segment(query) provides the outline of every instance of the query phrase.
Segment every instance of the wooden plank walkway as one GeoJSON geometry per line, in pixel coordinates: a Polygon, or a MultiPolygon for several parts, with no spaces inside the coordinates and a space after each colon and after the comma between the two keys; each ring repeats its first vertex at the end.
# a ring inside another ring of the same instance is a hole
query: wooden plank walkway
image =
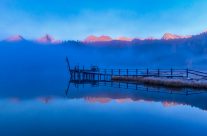
{"type": "Polygon", "coordinates": [[[68,70],[70,74],[71,80],[82,82],[104,82],[111,81],[114,79],[119,79],[117,78],[126,79],[134,79],[142,77],[150,78],[163,79],[176,79],[188,81],[190,82],[191,80],[195,82],[196,81],[197,82],[202,80],[207,82],[207,73],[202,71],[194,70],[186,68],[187,69],[172,69],[174,68],[168,69],[148,69],[150,68],[142,69],[100,69],[99,67],[93,66],[89,68],[82,67],[78,66],[74,66],[72,69],[70,65],[67,57],[66,61],[68,65],[68,70]]]}

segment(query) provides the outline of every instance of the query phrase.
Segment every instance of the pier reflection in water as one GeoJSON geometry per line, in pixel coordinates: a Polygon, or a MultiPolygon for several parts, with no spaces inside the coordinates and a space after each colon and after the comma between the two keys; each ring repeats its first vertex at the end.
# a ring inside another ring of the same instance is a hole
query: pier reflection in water
{"type": "Polygon", "coordinates": [[[152,136],[156,135],[163,136],[181,136],[185,135],[192,136],[198,135],[205,136],[207,135],[207,116],[206,112],[207,108],[207,94],[205,90],[201,91],[195,90],[174,90],[166,88],[157,88],[140,85],[125,83],[118,83],[106,81],[105,82],[85,80],[85,81],[69,80],[68,85],[57,84],[49,85],[50,89],[38,92],[38,89],[28,91],[28,89],[19,91],[11,90],[12,94],[10,94],[8,90],[6,96],[1,96],[0,105],[1,109],[0,114],[0,124],[1,130],[0,135],[31,136],[43,135],[58,136],[79,135],[83,136],[99,135],[97,136],[113,135],[126,136],[147,135],[152,136]],[[11,98],[11,96],[18,96],[19,93],[19,97],[11,98]],[[57,86],[62,89],[53,88],[57,86]],[[66,88],[64,93],[64,87],[66,88]]]}
{"type": "Polygon", "coordinates": [[[169,105],[187,105],[199,108],[200,109],[207,110],[207,91],[205,90],[180,89],[168,88],[156,87],[150,86],[146,86],[142,84],[137,84],[122,82],[105,81],[93,80],[75,80],[71,78],[68,84],[68,86],[65,92],[67,96],[67,98],[71,99],[72,98],[80,98],[97,100],[104,100],[102,99],[111,100],[124,100],[137,101],[141,100],[146,101],[159,102],[164,103],[162,104],[166,106],[169,105]]]}

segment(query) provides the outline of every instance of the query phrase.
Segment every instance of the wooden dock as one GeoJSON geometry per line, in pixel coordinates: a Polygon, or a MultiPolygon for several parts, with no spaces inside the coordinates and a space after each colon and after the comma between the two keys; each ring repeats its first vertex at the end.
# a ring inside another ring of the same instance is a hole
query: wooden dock
{"type": "Polygon", "coordinates": [[[130,79],[134,79],[142,77],[147,78],[167,79],[176,79],[183,80],[191,82],[191,81],[196,82],[201,82],[199,81],[207,82],[207,74],[206,72],[189,69],[188,68],[184,69],[172,69],[174,68],[168,69],[148,69],[150,68],[142,69],[101,69],[97,66],[93,66],[89,68],[85,68],[84,66],[75,66],[72,68],[69,63],[68,58],[66,58],[66,61],[68,65],[68,70],[70,74],[71,80],[82,82],[93,82],[94,84],[97,82],[109,82],[115,79],[116,79],[116,82],[119,78],[121,79],[125,79],[124,82],[130,82],[130,79]]]}

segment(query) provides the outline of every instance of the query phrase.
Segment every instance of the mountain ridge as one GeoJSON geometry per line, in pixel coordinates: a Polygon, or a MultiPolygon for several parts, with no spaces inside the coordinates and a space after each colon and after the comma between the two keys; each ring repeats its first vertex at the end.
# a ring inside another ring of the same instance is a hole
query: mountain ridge
{"type": "MultiPolygon", "coordinates": [[[[113,38],[109,36],[105,35],[98,36],[92,35],[91,35],[87,37],[83,40],[79,41],[81,42],[88,43],[105,42],[118,41],[128,42],[139,41],[137,40],[144,41],[162,40],[168,41],[171,40],[188,39],[197,36],[207,34],[207,31],[204,31],[199,34],[195,35],[179,35],[170,33],[166,33],[160,38],[149,37],[147,38],[134,38],[123,36],[121,36],[117,38],[113,38]]],[[[17,42],[28,41],[32,41],[43,44],[58,44],[64,42],[64,41],[59,40],[55,40],[51,35],[47,34],[46,35],[35,40],[28,40],[23,37],[24,36],[18,35],[14,35],[7,38],[2,41],[9,42],[17,42]]]]}

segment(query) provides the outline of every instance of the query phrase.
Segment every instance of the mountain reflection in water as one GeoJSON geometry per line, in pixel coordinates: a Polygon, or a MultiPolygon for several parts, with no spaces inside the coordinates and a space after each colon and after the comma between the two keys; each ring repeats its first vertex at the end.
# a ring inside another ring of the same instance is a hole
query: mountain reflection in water
{"type": "Polygon", "coordinates": [[[101,103],[108,103],[114,101],[118,103],[135,102],[143,101],[152,102],[161,102],[165,108],[166,107],[180,105],[188,105],[194,107],[196,107],[203,110],[207,110],[207,91],[205,90],[201,90],[183,89],[177,90],[166,88],[148,87],[143,85],[131,84],[124,83],[106,82],[95,82],[97,83],[91,82],[85,82],[70,81],[66,90],[66,92],[67,98],[72,99],[79,99],[83,98],[86,101],[92,103],[98,102],[101,103]]]}
{"type": "Polygon", "coordinates": [[[146,87],[141,85],[128,84],[108,82],[104,83],[86,83],[69,82],[68,87],[61,84],[50,84],[47,89],[39,90],[34,87],[29,90],[26,88],[20,91],[16,90],[10,90],[4,91],[0,97],[0,124],[1,130],[0,135],[5,136],[9,135],[22,136],[33,136],[42,135],[59,136],[78,135],[83,136],[100,135],[98,136],[113,135],[126,136],[147,135],[152,136],[156,135],[163,136],[172,136],[176,135],[180,136],[187,135],[189,136],[200,135],[206,136],[207,125],[206,121],[207,117],[206,113],[207,105],[207,94],[205,91],[191,90],[173,90],[161,88],[146,87]]]}

